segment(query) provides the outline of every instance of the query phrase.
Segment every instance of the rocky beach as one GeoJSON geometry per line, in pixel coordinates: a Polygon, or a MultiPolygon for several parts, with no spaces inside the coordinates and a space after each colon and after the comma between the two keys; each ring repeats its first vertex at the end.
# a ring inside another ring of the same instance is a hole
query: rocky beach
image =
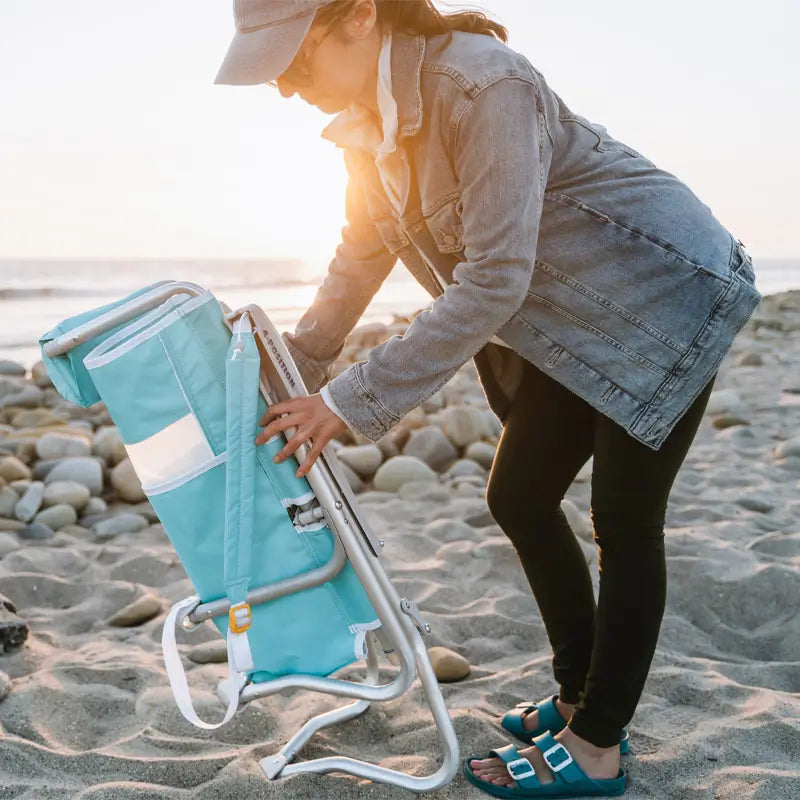
{"type": "MultiPolygon", "coordinates": [[[[210,798],[401,798],[409,792],[343,775],[297,776],[270,784],[257,762],[278,749],[310,716],[344,702],[299,690],[255,701],[218,732],[201,732],[183,719],[172,697],[160,649],[161,625],[170,606],[194,590],[139,484],[117,430],[102,404],[83,409],[59,397],[42,366],[0,362],[0,800],[210,798]]],[[[668,602],[658,647],[642,700],[630,725],[631,754],[625,758],[631,800],[796,800],[800,793],[800,290],[767,295],[737,339],[720,370],[704,420],[673,487],[667,517],[668,602]]],[[[547,636],[514,549],[488,511],[484,491],[503,426],[487,406],[472,362],[468,362],[449,383],[376,443],[346,432],[333,443],[372,530],[385,541],[384,564],[401,594],[416,601],[433,630],[428,639],[464,755],[486,751],[511,739],[499,726],[499,716],[521,700],[541,700],[554,692],[547,636]]],[[[348,754],[420,774],[436,769],[439,750],[434,727],[417,683],[407,695],[316,735],[298,758],[348,754]]],[[[222,640],[211,624],[177,635],[200,715],[217,720],[223,711],[213,689],[227,674],[222,640]]],[[[571,485],[563,505],[597,583],[597,554],[589,518],[591,460],[571,485]]],[[[337,364],[338,372],[389,336],[403,332],[411,319],[397,316],[392,324],[372,323],[354,329],[337,364]]],[[[459,774],[451,785],[427,796],[441,800],[484,796],[459,774]]],[[[342,674],[354,678],[364,672],[357,664],[342,674]]]]}

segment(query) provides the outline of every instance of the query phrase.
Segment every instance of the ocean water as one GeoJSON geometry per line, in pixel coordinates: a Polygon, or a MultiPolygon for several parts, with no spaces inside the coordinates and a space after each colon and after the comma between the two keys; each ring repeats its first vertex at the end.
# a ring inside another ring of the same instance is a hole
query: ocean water
{"type": "MultiPolygon", "coordinates": [[[[244,261],[205,260],[189,261],[161,260],[136,261],[132,260],[86,261],[0,260],[0,359],[11,359],[29,367],[41,358],[37,338],[64,319],[121,298],[146,285],[167,279],[191,281],[212,290],[218,298],[233,309],[253,302],[262,307],[279,330],[291,330],[312,302],[317,289],[324,279],[324,272],[315,275],[303,262],[258,260],[244,261]]],[[[430,303],[432,299],[399,262],[364,312],[360,322],[391,322],[394,314],[411,314],[430,303]]],[[[800,289],[800,259],[754,259],[757,287],[764,295],[791,289],[800,289]]]]}

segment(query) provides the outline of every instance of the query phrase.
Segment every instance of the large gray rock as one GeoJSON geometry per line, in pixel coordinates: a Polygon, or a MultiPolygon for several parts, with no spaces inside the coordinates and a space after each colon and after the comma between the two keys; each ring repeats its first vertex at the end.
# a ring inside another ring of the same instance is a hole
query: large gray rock
{"type": "Polygon", "coordinates": [[[413,430],[403,449],[403,454],[421,460],[434,470],[440,471],[458,458],[458,452],[453,444],[438,426],[432,425],[413,430]]]}
{"type": "Polygon", "coordinates": [[[54,433],[47,433],[40,437],[36,445],[37,456],[41,459],[59,459],[76,456],[77,457],[89,455],[91,448],[89,442],[82,435],[72,435],[52,432],[54,433]]]}
{"type": "Polygon", "coordinates": [[[145,494],[142,489],[141,483],[129,459],[125,458],[112,469],[110,476],[111,483],[120,498],[130,503],[136,503],[147,499],[145,494]]]}
{"type": "Polygon", "coordinates": [[[114,466],[127,458],[127,453],[119,431],[115,426],[103,426],[97,430],[94,437],[93,448],[94,454],[102,458],[109,466],[114,466]]]}
{"type": "Polygon", "coordinates": [[[40,522],[33,521],[20,530],[17,534],[22,538],[32,540],[46,540],[52,538],[54,535],[54,531],[48,526],[40,522]]]}
{"type": "Polygon", "coordinates": [[[90,492],[88,488],[82,484],[72,481],[56,481],[46,486],[44,493],[43,505],[47,507],[62,504],[67,504],[79,510],[86,506],[90,499],[90,492]]]}
{"type": "Polygon", "coordinates": [[[26,375],[27,370],[22,364],[9,360],[2,359],[0,362],[0,375],[23,377],[26,375]]]}
{"type": "Polygon", "coordinates": [[[44,481],[46,485],[59,481],[74,481],[87,487],[92,495],[101,495],[103,487],[103,472],[101,462],[93,457],[71,457],[59,461],[53,468],[48,471],[44,481]]]}
{"type": "Polygon", "coordinates": [[[368,478],[373,475],[380,466],[383,461],[383,454],[377,445],[373,444],[369,445],[343,446],[337,452],[337,457],[358,474],[363,477],[368,478]]]}
{"type": "Polygon", "coordinates": [[[15,518],[24,522],[30,522],[34,517],[41,506],[43,499],[45,488],[43,482],[35,481],[30,484],[22,497],[15,506],[14,513],[15,518]]]}
{"type": "Polygon", "coordinates": [[[140,515],[126,512],[122,512],[112,517],[100,521],[92,525],[92,529],[97,536],[104,538],[110,537],[126,533],[135,533],[147,527],[149,523],[146,518],[140,515]]]}
{"type": "Polygon", "coordinates": [[[187,654],[187,658],[191,661],[198,664],[215,663],[226,663],[228,659],[227,654],[227,645],[225,640],[220,639],[215,641],[205,642],[197,645],[191,648],[187,654]]]}
{"type": "Polygon", "coordinates": [[[75,509],[72,505],[64,504],[58,504],[45,509],[39,512],[36,516],[34,522],[46,525],[55,532],[66,526],[77,523],[77,513],[75,509]]]}
{"type": "Polygon", "coordinates": [[[444,409],[441,415],[443,432],[456,447],[464,447],[481,439],[487,432],[485,417],[482,409],[471,406],[455,406],[444,409]]]}
{"type": "Polygon", "coordinates": [[[745,409],[744,403],[739,393],[733,389],[712,390],[705,412],[708,415],[735,414],[741,414],[745,409]]]}
{"type": "Polygon", "coordinates": [[[152,619],[160,613],[162,608],[160,600],[150,593],[146,593],[124,607],[107,619],[107,624],[116,627],[131,627],[139,625],[152,619]]]}
{"type": "Polygon", "coordinates": [[[45,397],[43,391],[35,385],[28,384],[23,386],[20,390],[14,393],[3,396],[0,400],[0,407],[9,407],[14,406],[28,408],[35,408],[43,405],[45,401],[45,397]]]}
{"type": "Polygon", "coordinates": [[[388,460],[379,468],[374,477],[374,488],[379,491],[395,492],[402,485],[411,481],[428,481],[432,483],[438,483],[438,476],[429,466],[419,459],[409,456],[401,455],[388,460]]]}

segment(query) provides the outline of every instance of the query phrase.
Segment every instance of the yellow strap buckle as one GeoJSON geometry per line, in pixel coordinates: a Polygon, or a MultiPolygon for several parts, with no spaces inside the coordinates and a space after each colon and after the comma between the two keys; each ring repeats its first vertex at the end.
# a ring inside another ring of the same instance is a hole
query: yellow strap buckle
{"type": "Polygon", "coordinates": [[[251,625],[252,619],[250,605],[245,602],[231,607],[229,611],[229,627],[233,632],[238,634],[247,631],[251,625]]]}

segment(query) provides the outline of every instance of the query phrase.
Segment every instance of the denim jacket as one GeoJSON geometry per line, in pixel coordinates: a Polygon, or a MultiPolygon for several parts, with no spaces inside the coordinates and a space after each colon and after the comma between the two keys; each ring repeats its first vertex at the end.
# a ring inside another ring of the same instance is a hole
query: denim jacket
{"type": "Polygon", "coordinates": [[[405,170],[409,189],[399,211],[390,204],[371,154],[349,138],[348,129],[334,119],[323,135],[343,148],[348,174],[345,229],[323,284],[293,333],[282,334],[310,392],[324,384],[349,425],[376,442],[409,412],[439,390],[472,357],[491,409],[504,421],[517,389],[526,360],[547,373],[655,451],[714,373],[760,300],[750,256],[685,184],[565,105],[526,58],[491,36],[461,32],[426,37],[395,31],[391,51],[392,90],[398,106],[398,168],[405,170]],[[399,258],[435,300],[415,317],[404,336],[394,335],[329,381],[332,366],[349,334],[399,258]],[[444,290],[429,264],[447,281],[444,290]],[[495,335],[508,347],[490,342],[495,335]]]}

